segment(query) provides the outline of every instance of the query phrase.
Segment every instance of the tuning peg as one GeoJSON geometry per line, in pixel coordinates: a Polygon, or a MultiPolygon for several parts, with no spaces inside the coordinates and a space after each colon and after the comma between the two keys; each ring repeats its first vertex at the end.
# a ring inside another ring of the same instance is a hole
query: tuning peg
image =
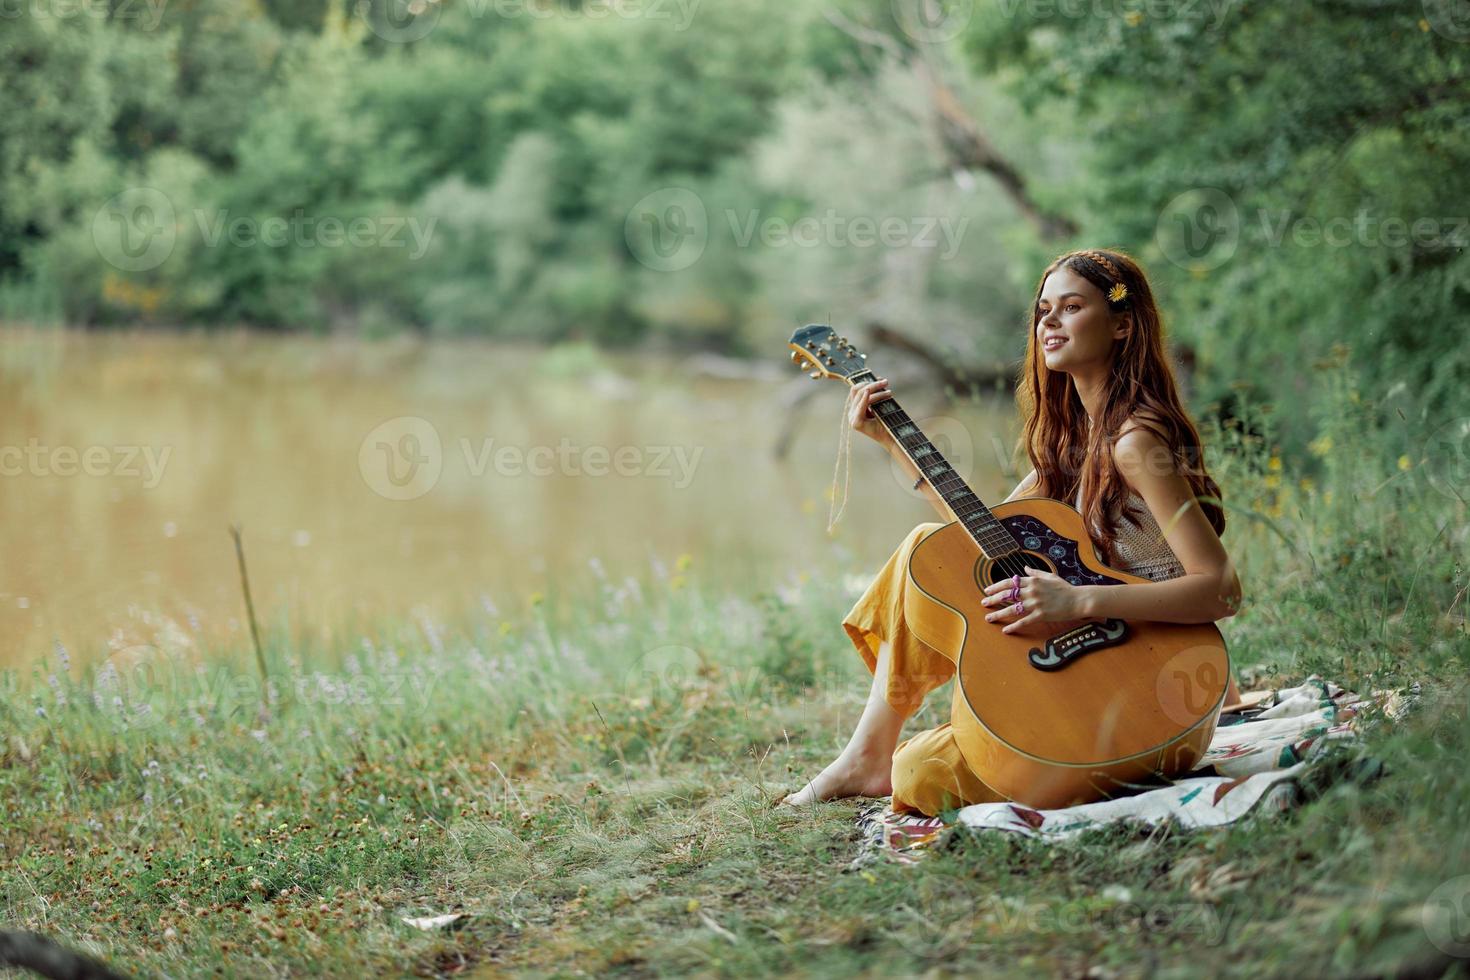
{"type": "Polygon", "coordinates": [[[822,371],[814,371],[809,374],[809,378],[816,379],[820,379],[822,371]]]}
{"type": "Polygon", "coordinates": [[[794,350],[791,353],[791,358],[792,362],[799,365],[802,360],[800,353],[794,350]]]}

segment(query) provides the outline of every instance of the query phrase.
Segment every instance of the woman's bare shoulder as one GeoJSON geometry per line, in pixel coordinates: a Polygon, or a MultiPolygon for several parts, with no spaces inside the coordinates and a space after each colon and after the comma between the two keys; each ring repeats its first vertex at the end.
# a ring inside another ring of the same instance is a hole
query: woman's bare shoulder
{"type": "Polygon", "coordinates": [[[1166,431],[1163,418],[1157,413],[1148,409],[1137,409],[1120,427],[1118,437],[1120,439],[1132,432],[1141,429],[1157,434],[1162,430],[1166,431]]]}

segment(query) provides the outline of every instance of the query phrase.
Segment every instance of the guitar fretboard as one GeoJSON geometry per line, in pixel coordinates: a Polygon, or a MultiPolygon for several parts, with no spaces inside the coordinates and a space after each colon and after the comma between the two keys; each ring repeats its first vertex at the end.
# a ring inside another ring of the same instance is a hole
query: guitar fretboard
{"type": "MultiPolygon", "coordinates": [[[[986,555],[993,560],[1021,549],[1017,541],[996,518],[942,454],[894,399],[890,398],[873,404],[872,409],[928,482],[932,485],[986,555]]],[[[871,371],[849,378],[851,384],[875,380],[871,371]]]]}

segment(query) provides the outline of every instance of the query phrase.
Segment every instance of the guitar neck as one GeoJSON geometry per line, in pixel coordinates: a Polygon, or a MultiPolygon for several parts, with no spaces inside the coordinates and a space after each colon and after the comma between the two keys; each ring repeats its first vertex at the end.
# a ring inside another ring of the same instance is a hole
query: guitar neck
{"type": "MultiPolygon", "coordinates": [[[[1019,545],[1011,534],[997,519],[893,397],[872,404],[872,410],[920,472],[954,513],[987,557],[993,560],[1001,556],[1019,550],[1019,545]]],[[[852,385],[876,380],[876,376],[869,370],[848,378],[852,385]]]]}

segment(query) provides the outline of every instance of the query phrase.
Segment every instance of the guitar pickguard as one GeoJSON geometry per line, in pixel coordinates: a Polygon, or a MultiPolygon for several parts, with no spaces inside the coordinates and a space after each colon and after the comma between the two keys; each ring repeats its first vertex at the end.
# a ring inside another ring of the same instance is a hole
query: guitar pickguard
{"type": "Polygon", "coordinates": [[[1073,585],[1108,585],[1125,584],[1120,580],[1095,572],[1080,561],[1077,542],[1058,534],[1040,520],[1028,515],[1017,515],[999,520],[1024,549],[1046,558],[1057,574],[1073,585]]]}

